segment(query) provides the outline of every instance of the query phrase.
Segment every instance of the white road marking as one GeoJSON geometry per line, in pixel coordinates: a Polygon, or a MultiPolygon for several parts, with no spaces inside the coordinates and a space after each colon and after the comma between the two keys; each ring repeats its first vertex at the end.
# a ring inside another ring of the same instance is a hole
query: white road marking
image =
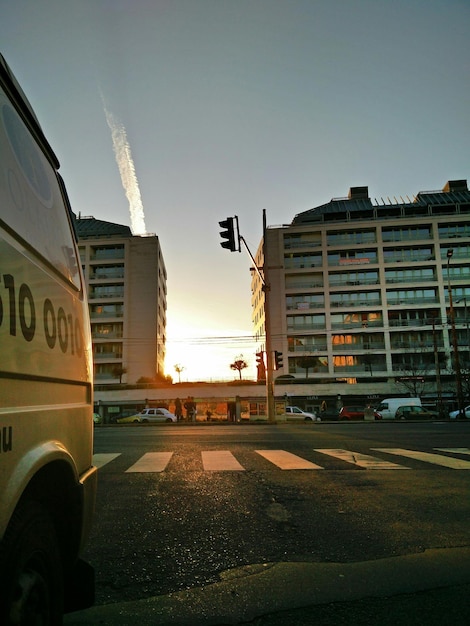
{"type": "Polygon", "coordinates": [[[403,456],[436,465],[447,467],[453,469],[470,469],[470,461],[461,460],[436,454],[404,449],[398,448],[374,448],[374,450],[391,454],[403,456]]]}
{"type": "Polygon", "coordinates": [[[309,461],[298,456],[283,450],[256,450],[255,452],[259,454],[278,467],[283,470],[305,469],[310,470],[325,469],[309,461]]]}
{"type": "Polygon", "coordinates": [[[244,471],[244,469],[233,455],[231,452],[223,450],[219,451],[201,451],[203,467],[205,471],[244,471]]]}
{"type": "Polygon", "coordinates": [[[359,453],[342,449],[315,449],[316,451],[333,457],[366,469],[381,469],[388,470],[403,469],[405,470],[410,468],[400,465],[369,455],[359,453]]]}
{"type": "Polygon", "coordinates": [[[452,453],[462,454],[466,455],[470,455],[470,448],[434,448],[435,450],[452,453]]]}
{"type": "Polygon", "coordinates": [[[126,473],[160,472],[164,471],[170,460],[174,452],[151,452],[143,455],[136,463],[126,470],[126,473]]]}
{"type": "Polygon", "coordinates": [[[122,454],[120,453],[98,453],[93,455],[93,465],[98,468],[102,467],[116,458],[122,454]]]}

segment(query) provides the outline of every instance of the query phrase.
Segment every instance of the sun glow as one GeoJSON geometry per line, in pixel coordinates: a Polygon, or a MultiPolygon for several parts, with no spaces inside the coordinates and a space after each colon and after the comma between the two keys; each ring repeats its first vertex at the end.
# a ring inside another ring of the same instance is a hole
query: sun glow
{"type": "Polygon", "coordinates": [[[246,369],[242,370],[242,378],[248,380],[256,380],[255,343],[246,331],[234,330],[224,330],[224,337],[213,329],[197,328],[182,323],[168,322],[165,367],[165,374],[171,376],[174,382],[217,381],[229,381],[240,378],[238,372],[230,369],[230,365],[241,355],[248,365],[246,369]]]}

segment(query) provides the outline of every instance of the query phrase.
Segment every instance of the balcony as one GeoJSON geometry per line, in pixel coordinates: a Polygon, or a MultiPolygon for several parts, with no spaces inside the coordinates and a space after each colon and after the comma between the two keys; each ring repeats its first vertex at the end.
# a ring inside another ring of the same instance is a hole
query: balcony
{"type": "Polygon", "coordinates": [[[366,342],[362,343],[348,344],[337,344],[333,343],[332,347],[334,353],[339,352],[343,352],[348,353],[352,351],[356,352],[359,351],[385,350],[385,346],[384,342],[366,342]]]}

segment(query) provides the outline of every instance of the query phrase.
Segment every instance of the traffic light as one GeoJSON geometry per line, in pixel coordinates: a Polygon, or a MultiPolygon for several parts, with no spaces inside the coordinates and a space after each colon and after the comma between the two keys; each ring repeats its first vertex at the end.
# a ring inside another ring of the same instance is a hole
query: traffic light
{"type": "Polygon", "coordinates": [[[238,251],[238,243],[235,236],[235,226],[233,217],[230,217],[225,220],[219,222],[219,226],[226,230],[220,232],[221,238],[227,241],[222,241],[220,245],[224,248],[228,249],[231,251],[238,251]]]}
{"type": "Polygon", "coordinates": [[[264,358],[265,353],[262,351],[256,353],[257,381],[258,379],[258,381],[267,379],[266,378],[266,368],[264,358]]]}
{"type": "Polygon", "coordinates": [[[283,357],[282,352],[278,351],[275,351],[274,354],[275,370],[278,370],[282,368],[283,366],[283,357]]]}

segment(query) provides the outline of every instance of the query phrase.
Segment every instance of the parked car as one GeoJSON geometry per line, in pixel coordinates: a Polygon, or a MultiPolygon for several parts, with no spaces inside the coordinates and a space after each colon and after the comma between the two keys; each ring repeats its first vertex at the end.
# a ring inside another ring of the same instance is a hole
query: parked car
{"type": "Polygon", "coordinates": [[[131,415],[122,417],[116,419],[116,422],[120,424],[127,423],[141,423],[141,418],[139,414],[133,414],[135,415],[131,415]]]}
{"type": "Polygon", "coordinates": [[[154,422],[177,422],[177,417],[175,415],[165,408],[150,408],[142,410],[139,415],[141,423],[154,422]]]}
{"type": "MultiPolygon", "coordinates": [[[[365,408],[357,406],[346,406],[342,407],[339,413],[339,421],[365,420],[365,408]]],[[[374,410],[374,417],[376,421],[382,419],[381,414],[374,410]]]]}
{"type": "Polygon", "coordinates": [[[294,406],[287,406],[286,409],[287,419],[290,420],[316,421],[321,421],[321,418],[317,417],[314,412],[308,412],[304,411],[298,407],[294,406]]]}
{"type": "MultiPolygon", "coordinates": [[[[459,415],[459,410],[455,410],[449,413],[449,418],[452,419],[457,419],[459,415]]],[[[470,406],[466,406],[464,410],[465,416],[466,418],[470,418],[470,406]]]]}
{"type": "Polygon", "coordinates": [[[427,420],[435,419],[439,417],[439,413],[437,411],[433,411],[426,409],[421,406],[411,405],[405,405],[398,408],[395,415],[395,419],[408,420],[422,419],[427,420]]]}

